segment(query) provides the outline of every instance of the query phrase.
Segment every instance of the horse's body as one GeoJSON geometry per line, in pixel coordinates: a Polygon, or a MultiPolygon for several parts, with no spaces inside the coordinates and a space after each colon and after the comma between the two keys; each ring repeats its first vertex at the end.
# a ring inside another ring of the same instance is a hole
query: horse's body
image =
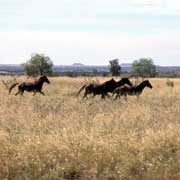
{"type": "Polygon", "coordinates": [[[138,85],[130,86],[125,85],[117,88],[114,90],[113,95],[116,94],[116,98],[121,96],[125,96],[123,97],[127,98],[127,95],[136,95],[138,98],[139,96],[143,91],[145,87],[151,88],[152,90],[152,86],[148,80],[146,80],[142,82],[138,85]]]}
{"type": "Polygon", "coordinates": [[[29,82],[17,83],[13,84],[9,89],[9,94],[10,94],[13,88],[17,85],[18,85],[18,92],[14,95],[18,95],[20,93],[22,96],[24,92],[24,91],[33,92],[34,92],[34,95],[38,92],[42,94],[43,95],[45,95],[43,91],[42,93],[42,87],[44,83],[45,82],[49,84],[50,82],[46,76],[41,76],[39,79],[39,80],[33,82],[29,82]]]}
{"type": "Polygon", "coordinates": [[[105,97],[108,93],[109,92],[113,92],[113,91],[117,86],[117,85],[116,81],[112,78],[112,79],[103,83],[99,85],[94,85],[93,88],[93,92],[94,96],[97,95],[101,95],[102,98],[106,98],[105,97]]]}
{"type": "Polygon", "coordinates": [[[93,94],[94,96],[99,95],[101,95],[102,98],[105,98],[106,94],[107,96],[109,92],[112,93],[116,88],[125,84],[127,84],[131,86],[132,85],[128,78],[122,78],[120,81],[116,82],[112,77],[112,79],[101,84],[100,85],[96,84],[91,84],[93,83],[86,85],[85,85],[79,90],[78,95],[79,95],[82,90],[85,89],[84,95],[83,98],[87,97],[88,94],[93,94]]]}

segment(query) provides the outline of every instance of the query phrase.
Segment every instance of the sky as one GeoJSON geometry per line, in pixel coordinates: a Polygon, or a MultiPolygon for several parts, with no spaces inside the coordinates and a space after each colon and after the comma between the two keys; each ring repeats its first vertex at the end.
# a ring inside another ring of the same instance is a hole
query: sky
{"type": "Polygon", "coordinates": [[[118,58],[120,63],[130,63],[143,57],[152,58],[157,65],[180,65],[180,0],[89,0],[27,0],[0,0],[0,64],[18,64],[23,63],[29,60],[32,54],[37,53],[49,56],[55,65],[70,65],[74,63],[82,63],[86,65],[107,65],[111,59],[118,58]]]}

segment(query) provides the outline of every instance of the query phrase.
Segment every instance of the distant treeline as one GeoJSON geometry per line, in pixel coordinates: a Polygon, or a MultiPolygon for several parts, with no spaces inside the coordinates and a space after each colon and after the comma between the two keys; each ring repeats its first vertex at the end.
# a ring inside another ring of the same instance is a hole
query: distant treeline
{"type": "MultiPolygon", "coordinates": [[[[73,65],[75,66],[69,66],[60,65],[56,66],[53,66],[53,76],[67,76],[71,77],[84,76],[111,76],[110,69],[109,71],[109,66],[88,66],[84,65],[80,66],[73,65]]],[[[157,73],[157,77],[180,77],[180,66],[156,66],[157,73]]],[[[3,75],[22,75],[24,74],[24,70],[22,66],[20,65],[0,65],[0,74],[3,75]]],[[[128,76],[133,76],[132,69],[131,65],[129,63],[126,67],[126,65],[121,65],[121,74],[128,76]]]]}

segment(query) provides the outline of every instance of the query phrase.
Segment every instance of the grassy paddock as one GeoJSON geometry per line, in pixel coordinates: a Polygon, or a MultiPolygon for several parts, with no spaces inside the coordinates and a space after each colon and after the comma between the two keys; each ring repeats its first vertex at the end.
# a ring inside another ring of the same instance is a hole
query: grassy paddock
{"type": "MultiPolygon", "coordinates": [[[[40,94],[34,96],[30,93],[25,92],[24,97],[12,95],[17,91],[13,89],[12,94],[8,96],[8,92],[5,86],[1,83],[0,91],[0,179],[25,180],[44,179],[53,180],[57,179],[104,180],[154,180],[176,180],[180,179],[180,79],[173,79],[174,84],[173,88],[166,85],[166,79],[151,79],[154,89],[145,89],[138,102],[136,97],[128,97],[127,103],[123,99],[115,101],[109,98],[102,100],[98,97],[83,101],[80,96],[78,99],[75,95],[85,78],[50,78],[51,84],[42,87],[46,95],[45,97],[40,94]]],[[[5,77],[1,76],[0,80],[10,81],[13,77],[5,77]]],[[[26,77],[17,77],[18,81],[26,80],[26,77]]],[[[98,78],[103,82],[106,78],[98,78]]]]}

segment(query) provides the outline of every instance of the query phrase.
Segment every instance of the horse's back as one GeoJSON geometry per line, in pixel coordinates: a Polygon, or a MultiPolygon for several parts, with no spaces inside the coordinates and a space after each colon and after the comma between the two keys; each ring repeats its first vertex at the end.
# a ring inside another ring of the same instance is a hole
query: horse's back
{"type": "Polygon", "coordinates": [[[24,82],[20,84],[19,85],[19,89],[25,90],[28,91],[32,91],[37,89],[38,91],[38,85],[37,81],[33,82],[24,82]]]}

